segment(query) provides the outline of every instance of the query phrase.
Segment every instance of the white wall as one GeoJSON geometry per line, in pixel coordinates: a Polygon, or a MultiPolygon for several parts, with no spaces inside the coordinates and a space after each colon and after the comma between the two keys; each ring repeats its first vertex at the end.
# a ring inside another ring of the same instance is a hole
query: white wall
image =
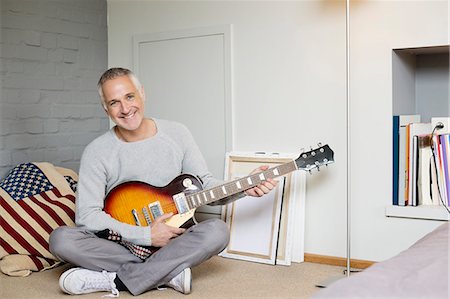
{"type": "Polygon", "coordinates": [[[352,167],[352,197],[353,201],[352,234],[352,256],[356,258],[373,259],[384,258],[406,248],[419,238],[441,223],[436,221],[389,218],[384,217],[384,207],[391,202],[392,120],[392,48],[403,48],[449,44],[448,0],[441,1],[359,1],[352,4],[351,34],[352,72],[351,76],[352,118],[352,167]]]}
{"type": "MultiPolygon", "coordinates": [[[[233,2],[229,1],[191,2],[124,1],[108,0],[109,27],[108,32],[109,66],[132,67],[132,36],[137,34],[203,27],[221,24],[233,24],[233,127],[234,150],[294,152],[320,141],[329,144],[335,151],[336,163],[307,179],[305,252],[344,257],[346,253],[346,192],[345,55],[345,1],[251,1],[233,2]]],[[[359,1],[352,8],[352,154],[352,194],[353,202],[352,235],[352,258],[380,260],[396,254],[439,223],[425,221],[386,219],[383,207],[391,201],[391,77],[391,47],[448,43],[447,29],[446,1],[435,4],[429,1],[393,2],[359,1]]],[[[147,96],[151,97],[151,87],[146,86],[147,96]]]]}

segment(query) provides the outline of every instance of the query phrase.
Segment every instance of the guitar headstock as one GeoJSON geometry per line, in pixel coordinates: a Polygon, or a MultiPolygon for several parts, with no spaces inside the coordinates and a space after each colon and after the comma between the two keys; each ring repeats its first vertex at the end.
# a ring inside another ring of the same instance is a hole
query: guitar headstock
{"type": "Polygon", "coordinates": [[[319,144],[319,147],[315,149],[311,149],[311,150],[307,152],[303,152],[295,161],[298,169],[301,169],[306,171],[310,171],[316,167],[319,171],[320,166],[327,165],[334,162],[334,153],[327,144],[323,146],[319,144]]]}

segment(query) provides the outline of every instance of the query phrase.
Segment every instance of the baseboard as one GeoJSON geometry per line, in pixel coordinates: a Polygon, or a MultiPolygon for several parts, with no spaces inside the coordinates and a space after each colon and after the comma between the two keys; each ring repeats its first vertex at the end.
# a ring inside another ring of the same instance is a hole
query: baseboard
{"type": "MultiPolygon", "coordinates": [[[[347,265],[347,260],[346,258],[330,256],[318,255],[317,254],[305,253],[304,256],[304,261],[307,262],[330,265],[346,267],[347,265]]],[[[350,267],[352,268],[361,269],[365,269],[369,267],[375,263],[375,262],[371,261],[363,260],[350,259],[350,267]]]]}

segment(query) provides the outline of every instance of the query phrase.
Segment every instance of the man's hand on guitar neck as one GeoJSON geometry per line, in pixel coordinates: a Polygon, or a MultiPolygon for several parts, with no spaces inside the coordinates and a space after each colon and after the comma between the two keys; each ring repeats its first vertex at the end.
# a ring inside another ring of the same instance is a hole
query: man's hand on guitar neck
{"type": "Polygon", "coordinates": [[[181,234],[186,230],[186,229],[173,227],[165,224],[166,220],[173,216],[173,213],[169,213],[162,215],[155,220],[151,225],[151,245],[155,247],[162,247],[168,244],[171,239],[176,237],[181,234]]]}
{"type": "MultiPolygon", "coordinates": [[[[276,180],[268,178],[267,180],[266,180],[262,183],[252,188],[245,191],[245,194],[249,196],[260,197],[268,193],[276,186],[278,182],[276,180]]],[[[257,168],[250,173],[250,175],[253,174],[261,172],[266,170],[270,167],[266,165],[257,168]]]]}

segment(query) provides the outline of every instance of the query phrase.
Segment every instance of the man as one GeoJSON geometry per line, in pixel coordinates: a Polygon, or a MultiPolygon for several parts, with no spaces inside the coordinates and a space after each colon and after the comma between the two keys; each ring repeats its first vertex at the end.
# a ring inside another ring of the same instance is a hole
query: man
{"type": "MultiPolygon", "coordinates": [[[[121,183],[128,181],[141,181],[156,186],[165,186],[181,173],[189,173],[198,176],[206,189],[222,182],[212,177],[201,154],[188,129],[179,123],[144,117],[145,91],[132,71],[121,68],[113,68],[106,71],[101,77],[98,83],[98,90],[104,109],[116,126],[89,144],[83,153],[80,166],[76,210],[76,227],[59,227],[50,236],[50,250],[57,258],[81,267],[67,270],[60,278],[59,284],[62,290],[69,294],[81,294],[100,291],[109,291],[118,296],[120,290],[127,290],[134,295],[165,285],[185,294],[191,292],[191,267],[197,265],[223,250],[228,243],[229,233],[225,223],[217,218],[199,223],[187,229],[169,226],[164,223],[173,214],[164,214],[147,226],[130,225],[116,220],[104,211],[104,198],[111,189],[121,183]],[[103,238],[100,233],[106,230],[120,236],[121,240],[134,246],[150,246],[160,248],[146,259],[132,253],[131,247],[103,238]]],[[[273,180],[269,179],[260,185],[234,196],[220,200],[216,204],[225,204],[246,195],[259,197],[269,192],[277,183],[273,180]]],[[[264,170],[268,167],[262,167],[254,171],[264,170]]]]}

